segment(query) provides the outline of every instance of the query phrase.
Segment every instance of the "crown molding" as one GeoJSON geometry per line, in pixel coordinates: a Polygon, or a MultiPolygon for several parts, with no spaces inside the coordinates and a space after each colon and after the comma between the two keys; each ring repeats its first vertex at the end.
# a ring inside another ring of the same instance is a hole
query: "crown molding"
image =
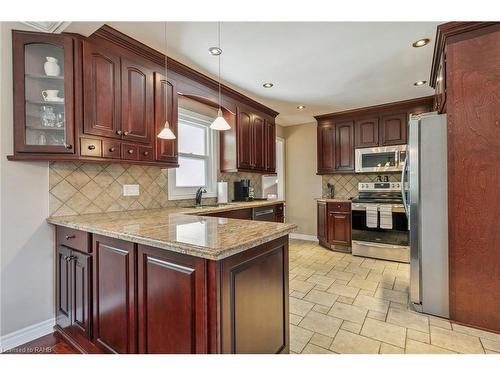
{"type": "Polygon", "coordinates": [[[314,117],[317,121],[334,118],[365,115],[366,114],[376,112],[383,112],[401,109],[401,108],[416,107],[428,105],[432,105],[434,98],[433,96],[425,96],[427,97],[422,97],[395,102],[387,103],[365,107],[351,109],[343,111],[319,115],[314,117]]]}
{"type": "Polygon", "coordinates": [[[440,63],[441,57],[444,52],[446,44],[454,37],[466,33],[479,30],[494,25],[500,25],[500,22],[450,22],[438,25],[436,33],[434,49],[432,62],[429,83],[430,86],[434,88],[436,83],[438,68],[440,63]]]}
{"type": "Polygon", "coordinates": [[[72,22],[58,21],[22,21],[20,22],[35,29],[39,31],[50,33],[60,33],[66,29],[70,24],[72,22]]]}

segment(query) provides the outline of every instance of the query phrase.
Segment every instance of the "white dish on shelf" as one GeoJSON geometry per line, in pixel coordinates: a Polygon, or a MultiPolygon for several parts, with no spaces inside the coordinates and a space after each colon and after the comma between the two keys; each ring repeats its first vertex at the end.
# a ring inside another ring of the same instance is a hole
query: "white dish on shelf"
{"type": "Polygon", "coordinates": [[[54,97],[50,97],[52,98],[45,98],[43,99],[47,102],[51,102],[60,103],[64,102],[64,98],[54,97]]]}

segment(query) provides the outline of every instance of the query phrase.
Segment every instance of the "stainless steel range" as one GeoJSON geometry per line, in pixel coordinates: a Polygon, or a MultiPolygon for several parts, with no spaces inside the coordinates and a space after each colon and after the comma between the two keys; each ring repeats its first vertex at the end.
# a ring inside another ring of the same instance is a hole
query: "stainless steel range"
{"type": "Polygon", "coordinates": [[[367,182],[358,184],[359,196],[352,199],[352,254],[361,256],[409,263],[410,259],[408,220],[405,211],[400,182],[367,182]]]}

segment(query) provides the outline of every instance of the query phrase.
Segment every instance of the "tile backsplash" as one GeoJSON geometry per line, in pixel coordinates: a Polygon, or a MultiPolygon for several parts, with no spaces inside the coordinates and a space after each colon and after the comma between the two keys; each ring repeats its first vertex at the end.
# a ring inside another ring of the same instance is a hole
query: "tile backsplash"
{"type": "MultiPolygon", "coordinates": [[[[50,216],[62,216],[79,214],[171,207],[192,205],[195,200],[168,200],[168,170],[155,166],[144,166],[128,164],[77,162],[50,162],[49,167],[49,208],[50,216]],[[122,190],[124,184],[139,184],[140,196],[123,196],[122,190]]],[[[250,179],[256,196],[260,196],[262,192],[262,180],[260,174],[242,173],[218,173],[218,181],[228,181],[229,199],[233,198],[233,181],[244,179],[250,179]]],[[[215,198],[205,198],[204,203],[215,203],[215,198]]]]}
{"type": "MultiPolygon", "coordinates": [[[[344,199],[354,197],[358,195],[358,183],[363,182],[372,182],[377,180],[377,174],[347,174],[325,175],[322,176],[322,195],[324,198],[329,197],[329,190],[326,185],[329,183],[334,185],[334,197],[344,199]]],[[[386,173],[380,175],[389,177],[389,181],[394,182],[400,181],[400,173],[386,173]]]]}

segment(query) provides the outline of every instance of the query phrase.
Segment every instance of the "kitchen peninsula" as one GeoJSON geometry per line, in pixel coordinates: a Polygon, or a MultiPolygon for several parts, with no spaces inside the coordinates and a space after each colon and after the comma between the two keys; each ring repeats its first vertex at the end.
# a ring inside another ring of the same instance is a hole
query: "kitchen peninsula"
{"type": "Polygon", "coordinates": [[[288,302],[288,235],[296,226],[292,224],[235,219],[240,213],[271,205],[283,208],[283,201],[268,201],[231,204],[220,207],[196,208],[170,208],[57,217],[52,217],[47,220],[56,226],[57,280],[56,329],[82,352],[97,353],[289,353],[288,302]]]}

